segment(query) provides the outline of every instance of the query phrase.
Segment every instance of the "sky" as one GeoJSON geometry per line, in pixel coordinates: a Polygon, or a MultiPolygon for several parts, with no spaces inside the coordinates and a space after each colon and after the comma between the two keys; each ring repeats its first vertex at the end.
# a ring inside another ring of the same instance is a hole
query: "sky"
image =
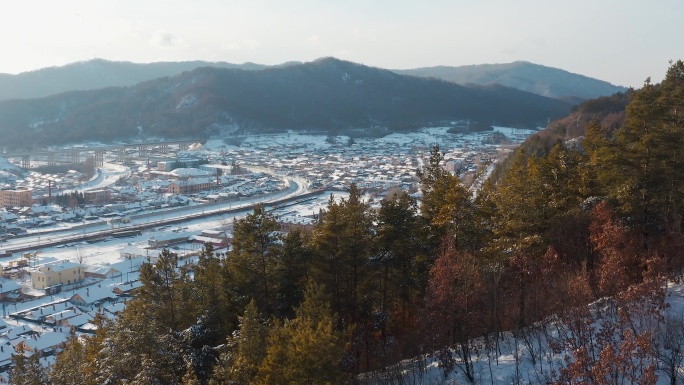
{"type": "Polygon", "coordinates": [[[640,87],[648,76],[655,82],[662,81],[671,60],[684,59],[681,26],[684,22],[684,0],[421,0],[58,0],[23,0],[5,4],[0,17],[0,73],[17,73],[97,58],[109,60],[138,62],[202,60],[236,63],[250,62],[271,65],[291,61],[309,61],[329,56],[383,68],[402,69],[442,65],[453,66],[492,63],[505,63],[521,60],[558,68],[625,86],[640,87]]]}

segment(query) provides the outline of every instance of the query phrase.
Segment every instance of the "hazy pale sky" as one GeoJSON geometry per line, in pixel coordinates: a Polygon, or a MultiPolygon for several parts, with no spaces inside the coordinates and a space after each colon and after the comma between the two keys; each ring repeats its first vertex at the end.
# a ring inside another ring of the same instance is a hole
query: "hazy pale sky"
{"type": "Polygon", "coordinates": [[[656,83],[662,80],[671,60],[683,59],[684,0],[422,0],[145,0],[23,0],[4,4],[0,22],[0,73],[16,73],[96,58],[138,62],[200,60],[239,63],[279,64],[288,61],[309,61],[321,57],[330,56],[378,67],[400,69],[442,65],[454,66],[524,60],[608,81],[618,85],[640,87],[649,75],[656,83]]]}

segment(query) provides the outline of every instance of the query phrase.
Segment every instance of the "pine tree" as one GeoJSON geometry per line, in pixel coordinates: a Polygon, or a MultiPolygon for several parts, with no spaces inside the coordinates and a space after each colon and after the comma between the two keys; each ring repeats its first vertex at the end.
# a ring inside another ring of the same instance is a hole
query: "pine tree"
{"type": "Polygon", "coordinates": [[[333,320],[329,312],[329,306],[322,287],[310,283],[307,287],[304,300],[300,307],[296,310],[297,318],[275,326],[269,336],[266,357],[260,369],[255,383],[272,385],[287,384],[339,384],[345,378],[340,368],[340,362],[343,350],[342,339],[338,332],[334,331],[333,320]]]}
{"type": "Polygon", "coordinates": [[[487,179],[475,198],[474,200],[475,210],[475,219],[476,225],[479,231],[479,237],[477,244],[484,248],[492,239],[496,223],[495,219],[496,219],[498,208],[496,205],[494,198],[495,194],[495,188],[491,180],[492,179],[487,179]]]}
{"type": "MultiPolygon", "coordinates": [[[[246,299],[251,297],[255,299],[259,308],[263,310],[269,316],[274,314],[277,307],[276,300],[282,267],[280,262],[281,246],[279,242],[280,237],[274,232],[280,228],[275,218],[264,209],[263,205],[256,205],[253,213],[235,222],[234,229],[233,250],[229,255],[227,261],[234,291],[246,299]]],[[[243,306],[247,305],[245,300],[243,306]]]]}
{"type": "Polygon", "coordinates": [[[127,306],[112,327],[107,329],[106,337],[97,358],[98,377],[99,383],[116,383],[120,381],[136,381],[140,383],[154,383],[157,379],[165,383],[171,383],[178,382],[183,374],[185,367],[182,363],[181,352],[178,343],[168,327],[156,320],[147,318],[141,298],[128,302],[127,306]]]}
{"type": "Polygon", "coordinates": [[[160,372],[160,369],[157,363],[146,355],[142,356],[141,369],[130,382],[131,385],[162,385],[166,384],[160,372]]]}
{"type": "Polygon", "coordinates": [[[613,137],[598,143],[593,153],[593,164],[598,165],[597,170],[598,179],[612,203],[631,226],[637,227],[642,234],[644,250],[650,248],[655,236],[662,234],[674,226],[678,228],[682,218],[684,191],[682,184],[684,177],[684,156],[681,151],[684,141],[684,122],[681,117],[684,106],[684,64],[680,60],[671,66],[661,84],[655,85],[647,80],[643,88],[633,93],[633,99],[627,107],[625,125],[616,131],[613,137]]]}
{"type": "Polygon", "coordinates": [[[80,371],[86,360],[86,352],[85,347],[76,335],[72,334],[66,344],[65,348],[57,356],[54,364],[49,373],[50,382],[54,385],[82,385],[86,383],[84,375],[80,371]]]}
{"type": "Polygon", "coordinates": [[[146,315],[151,319],[172,330],[177,331],[187,326],[187,321],[183,326],[182,321],[187,314],[180,311],[180,304],[182,285],[181,276],[177,269],[178,265],[178,259],[176,253],[171,253],[167,248],[160,253],[158,261],[154,264],[147,263],[142,265],[140,276],[141,283],[143,284],[139,292],[139,297],[144,306],[146,315]]]}
{"type": "Polygon", "coordinates": [[[194,318],[200,317],[204,319],[203,323],[211,332],[207,344],[211,346],[219,345],[236,325],[237,321],[237,304],[234,299],[235,294],[230,288],[231,281],[225,258],[215,253],[211,244],[206,244],[204,250],[200,253],[197,264],[194,269],[194,278],[188,286],[189,293],[183,296],[186,300],[184,302],[185,312],[192,314],[194,318]]]}
{"type": "Polygon", "coordinates": [[[258,311],[255,301],[253,299],[247,306],[244,314],[241,318],[239,331],[235,337],[232,337],[233,341],[229,341],[229,345],[234,347],[228,367],[220,375],[215,377],[216,380],[221,380],[227,383],[239,385],[247,385],[251,383],[257,374],[266,354],[266,344],[267,330],[265,326],[259,318],[258,311]]]}
{"type": "Polygon", "coordinates": [[[10,369],[9,374],[10,383],[17,385],[49,385],[50,382],[46,368],[42,366],[39,360],[39,354],[34,354],[29,357],[24,355],[22,350],[18,350],[18,354],[13,354],[12,357],[13,367],[10,369]]]}
{"type": "Polygon", "coordinates": [[[584,160],[579,152],[573,149],[569,149],[561,144],[556,144],[552,149],[549,154],[542,158],[538,177],[542,180],[541,185],[542,189],[541,193],[546,197],[546,215],[550,217],[557,218],[562,217],[571,210],[579,207],[579,205],[585,197],[582,192],[587,190],[580,167],[584,164],[584,160]]]}
{"type": "Polygon", "coordinates": [[[366,281],[369,274],[369,261],[371,254],[371,244],[373,231],[373,217],[368,204],[362,200],[360,191],[357,186],[352,184],[348,198],[344,199],[338,204],[332,198],[320,224],[315,229],[312,241],[314,251],[317,257],[313,274],[318,282],[325,284],[331,292],[333,308],[338,315],[337,326],[340,330],[358,322],[361,313],[370,314],[368,307],[372,305],[374,301],[373,295],[377,293],[375,289],[364,286],[367,284],[373,286],[373,282],[366,281]]]}
{"type": "MultiPolygon", "coordinates": [[[[79,365],[79,374],[83,384],[92,385],[98,385],[102,383],[101,368],[99,365],[100,360],[103,356],[103,350],[105,346],[105,342],[109,335],[113,322],[104,316],[103,311],[99,310],[96,314],[92,322],[97,328],[95,335],[91,336],[83,335],[78,342],[82,341],[84,353],[84,356],[79,365]]],[[[69,340],[65,349],[65,351],[69,349],[69,344],[76,342],[69,340]]],[[[64,357],[65,361],[71,361],[67,358],[73,354],[68,354],[67,357],[64,357]]],[[[78,349],[76,348],[73,355],[77,355],[78,349]]],[[[68,373],[68,364],[65,364],[65,368],[68,373]]]]}
{"type": "Polygon", "coordinates": [[[542,194],[542,181],[539,177],[540,160],[536,157],[528,158],[523,149],[518,149],[514,155],[511,167],[498,189],[494,197],[494,201],[497,208],[496,224],[494,228],[494,246],[498,253],[503,251],[507,255],[532,252],[540,255],[545,246],[542,240],[542,236],[547,229],[546,199],[542,194]]]}
{"type": "Polygon", "coordinates": [[[304,289],[309,270],[313,261],[313,253],[309,245],[310,241],[310,233],[307,233],[300,229],[292,229],[285,237],[283,241],[282,258],[281,257],[282,269],[281,280],[278,286],[279,288],[277,298],[278,315],[282,317],[293,317],[295,307],[302,301],[304,289]]]}
{"type": "Polygon", "coordinates": [[[195,373],[194,369],[191,365],[187,365],[186,370],[186,374],[183,376],[182,381],[182,385],[201,385],[200,381],[197,377],[195,373]]]}
{"type": "Polygon", "coordinates": [[[399,304],[405,313],[409,305],[422,290],[417,279],[421,274],[417,260],[422,251],[420,235],[420,220],[417,214],[418,209],[416,199],[409,196],[405,191],[400,194],[382,201],[378,212],[376,240],[379,254],[378,259],[382,269],[380,278],[382,298],[380,302],[382,312],[389,312],[391,307],[399,304]]]}
{"type": "Polygon", "coordinates": [[[450,174],[442,167],[443,157],[438,146],[434,146],[431,151],[429,162],[425,167],[417,172],[422,186],[423,196],[421,207],[421,213],[431,227],[430,231],[432,247],[436,251],[439,244],[447,237],[454,237],[458,248],[472,250],[477,249],[478,230],[475,226],[475,209],[470,192],[466,189],[457,177],[450,174]]]}
{"type": "Polygon", "coordinates": [[[315,228],[313,232],[312,247],[317,257],[314,261],[313,272],[317,282],[324,282],[332,294],[332,305],[334,310],[338,315],[338,327],[342,328],[342,322],[341,318],[343,314],[342,289],[342,272],[339,266],[342,259],[344,238],[342,232],[344,224],[340,206],[331,194],[328,201],[327,207],[321,218],[319,223],[315,228]]]}

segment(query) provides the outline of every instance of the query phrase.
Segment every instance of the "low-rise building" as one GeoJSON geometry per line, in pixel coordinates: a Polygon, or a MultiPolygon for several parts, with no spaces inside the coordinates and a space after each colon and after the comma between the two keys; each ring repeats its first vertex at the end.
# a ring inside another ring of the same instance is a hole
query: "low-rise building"
{"type": "Polygon", "coordinates": [[[109,303],[115,301],[117,297],[110,286],[103,286],[99,284],[77,290],[69,299],[69,302],[77,306],[85,307],[102,305],[104,303],[109,303]]]}
{"type": "Polygon", "coordinates": [[[110,201],[111,197],[111,193],[110,190],[104,189],[98,190],[84,191],[84,198],[86,202],[93,203],[101,203],[110,201]]]}
{"type": "Polygon", "coordinates": [[[0,301],[15,301],[19,298],[20,294],[21,285],[15,280],[3,278],[0,278],[0,301]]]}
{"type": "Polygon", "coordinates": [[[44,334],[36,335],[33,337],[24,339],[15,346],[16,352],[21,352],[35,354],[39,354],[40,356],[51,355],[55,353],[55,349],[61,348],[69,338],[66,334],[59,332],[49,332],[44,334]]]}
{"type": "Polygon", "coordinates": [[[148,241],[148,245],[152,248],[158,248],[180,243],[187,242],[192,234],[187,232],[180,233],[173,233],[161,234],[151,237],[148,241]]]}
{"type": "Polygon", "coordinates": [[[32,191],[28,189],[9,189],[7,190],[0,190],[0,206],[5,207],[14,207],[31,206],[33,203],[32,191]]]}
{"type": "Polygon", "coordinates": [[[35,289],[45,289],[57,285],[68,285],[83,281],[84,279],[84,268],[79,264],[67,261],[62,261],[60,262],[54,262],[40,266],[35,270],[31,272],[32,287],[35,289]]]}
{"type": "Polygon", "coordinates": [[[215,181],[210,178],[195,178],[193,179],[172,181],[168,187],[168,191],[173,194],[186,194],[198,192],[202,191],[207,190],[215,186],[215,181]]]}

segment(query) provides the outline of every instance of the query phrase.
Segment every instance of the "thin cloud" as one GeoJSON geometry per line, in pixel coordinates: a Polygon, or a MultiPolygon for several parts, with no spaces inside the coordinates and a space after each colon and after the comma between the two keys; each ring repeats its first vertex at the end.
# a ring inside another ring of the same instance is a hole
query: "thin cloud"
{"type": "Polygon", "coordinates": [[[164,31],[157,31],[154,35],[150,41],[150,44],[160,47],[168,47],[166,48],[176,47],[181,45],[181,41],[178,37],[171,33],[164,31]]]}

